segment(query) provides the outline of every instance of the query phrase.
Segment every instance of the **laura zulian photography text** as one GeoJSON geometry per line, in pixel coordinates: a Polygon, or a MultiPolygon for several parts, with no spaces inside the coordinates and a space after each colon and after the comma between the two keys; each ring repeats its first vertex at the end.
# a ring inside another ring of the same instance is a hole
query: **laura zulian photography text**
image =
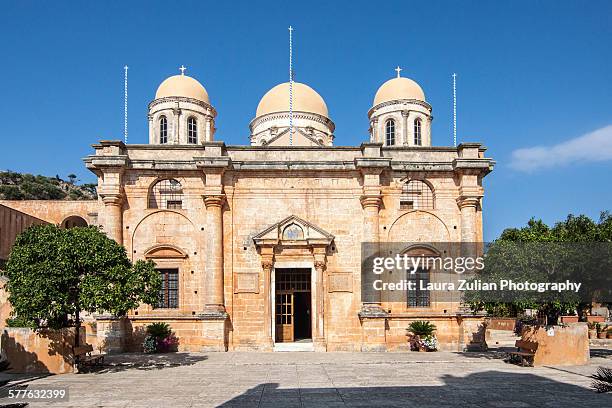
{"type": "Polygon", "coordinates": [[[478,280],[465,280],[461,279],[456,282],[432,282],[420,279],[416,280],[401,280],[397,282],[385,282],[382,280],[374,280],[372,284],[374,289],[378,291],[414,291],[418,290],[439,291],[507,291],[534,292],[542,293],[547,292],[573,292],[578,293],[583,283],[567,281],[563,282],[532,282],[528,281],[516,282],[512,280],[502,279],[497,282],[485,282],[478,280]]]}

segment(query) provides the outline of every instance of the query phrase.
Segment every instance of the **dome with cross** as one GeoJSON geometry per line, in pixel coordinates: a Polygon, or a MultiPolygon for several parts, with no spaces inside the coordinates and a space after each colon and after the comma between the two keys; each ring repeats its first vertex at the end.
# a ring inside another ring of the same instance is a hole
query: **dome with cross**
{"type": "Polygon", "coordinates": [[[184,74],[186,67],[180,66],[181,74],[172,76],[163,81],[159,86],[156,93],[155,98],[156,99],[167,97],[185,97],[195,99],[203,102],[210,103],[209,97],[207,92],[203,85],[195,79],[184,74]]]}

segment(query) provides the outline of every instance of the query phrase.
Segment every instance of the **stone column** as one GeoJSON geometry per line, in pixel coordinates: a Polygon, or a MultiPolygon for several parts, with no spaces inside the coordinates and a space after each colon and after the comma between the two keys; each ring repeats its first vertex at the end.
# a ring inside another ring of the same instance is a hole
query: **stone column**
{"type": "Polygon", "coordinates": [[[379,137],[378,122],[378,118],[374,118],[373,120],[372,118],[372,143],[377,143],[379,142],[378,137],[379,137]]]}
{"type": "Polygon", "coordinates": [[[212,121],[210,118],[206,118],[205,123],[205,141],[207,142],[212,141],[212,121]]]}
{"type": "Polygon", "coordinates": [[[409,111],[403,111],[401,112],[402,120],[402,131],[403,145],[405,146],[409,145],[408,134],[408,121],[409,111]]]}
{"type": "Polygon", "coordinates": [[[207,217],[205,263],[205,272],[206,276],[204,292],[205,313],[210,314],[225,314],[224,299],[223,251],[223,228],[222,211],[225,200],[225,194],[204,195],[204,200],[207,211],[207,217]]]}
{"type": "Polygon", "coordinates": [[[148,121],[149,133],[149,144],[157,144],[155,139],[155,135],[153,123],[153,115],[149,114],[147,116],[148,121]]]}
{"type": "MultiPolygon", "coordinates": [[[[361,197],[361,204],[364,211],[363,228],[363,242],[366,243],[364,248],[365,252],[362,251],[362,257],[376,256],[378,252],[379,234],[379,212],[382,202],[380,194],[366,194],[361,197]]],[[[372,285],[367,282],[361,286],[367,291],[361,296],[368,294],[368,299],[362,299],[362,311],[381,310],[381,292],[373,290],[372,285]]],[[[371,273],[366,276],[372,279],[371,273]]]]}
{"type": "Polygon", "coordinates": [[[271,307],[271,296],[273,288],[271,286],[271,273],[273,266],[273,261],[272,256],[267,256],[262,258],[262,263],[264,295],[264,317],[265,321],[264,325],[266,346],[272,351],[273,345],[272,330],[275,330],[272,322],[274,317],[274,312],[271,307]]]}
{"type": "Polygon", "coordinates": [[[104,204],[104,230],[110,238],[116,241],[119,245],[123,245],[122,207],[123,201],[121,194],[105,194],[101,197],[104,204]]]}
{"type": "Polygon", "coordinates": [[[326,345],[324,328],[325,288],[325,275],[326,263],[324,259],[325,254],[315,256],[315,263],[314,261],[316,288],[315,299],[313,311],[314,320],[313,331],[314,346],[316,351],[326,351],[326,345]]]}
{"type": "Polygon", "coordinates": [[[174,108],[173,109],[173,139],[172,144],[179,144],[181,143],[180,138],[180,123],[181,109],[179,108],[179,104],[177,101],[176,104],[174,108]]]}

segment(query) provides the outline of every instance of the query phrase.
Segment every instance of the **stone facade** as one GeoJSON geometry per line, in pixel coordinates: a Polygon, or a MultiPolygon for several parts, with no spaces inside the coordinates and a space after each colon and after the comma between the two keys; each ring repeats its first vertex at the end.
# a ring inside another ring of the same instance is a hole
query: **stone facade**
{"type": "MultiPolygon", "coordinates": [[[[96,153],[85,158],[86,167],[98,176],[98,201],[85,204],[15,203],[15,207],[59,224],[69,215],[81,215],[89,224],[100,225],[111,238],[124,245],[131,260],[152,259],[163,274],[165,285],[160,305],[131,311],[126,322],[117,322],[109,317],[98,317],[98,345],[112,344],[113,351],[138,345],[145,325],[160,320],[171,324],[182,350],[272,350],[289,335],[284,326],[298,327],[298,317],[314,351],[407,350],[408,344],[407,328],[412,320],[429,320],[436,324],[442,349],[462,350],[482,337],[482,317],[463,315],[459,298],[432,298],[428,306],[412,307],[406,303],[382,299],[365,303],[361,297],[361,242],[482,242],[482,181],[495,165],[480,144],[465,143],[455,147],[431,147],[430,129],[431,110],[418,86],[402,79],[387,82],[384,92],[379,92],[369,116],[372,121],[397,115],[396,144],[384,146],[382,125],[372,128],[371,142],[356,146],[331,146],[333,125],[330,120],[328,140],[313,143],[301,133],[298,114],[295,141],[284,135],[265,145],[231,146],[212,140],[214,110],[203,87],[188,76],[175,76],[177,92],[166,86],[161,96],[150,104],[150,145],[127,145],[118,141],[103,141],[93,146],[96,153]],[[168,143],[158,144],[157,109],[172,109],[169,99],[200,96],[211,126],[197,143],[185,143],[184,137],[169,137],[168,143]],[[412,115],[423,116],[422,146],[415,146],[407,124],[412,115]],[[408,182],[420,185],[428,205],[415,198],[406,199],[408,182]],[[287,290],[282,283],[299,275],[301,290],[287,290]],[[402,97],[406,84],[414,89],[402,97]]],[[[269,115],[288,121],[286,112],[275,112],[286,102],[269,98],[251,125],[252,130],[269,115]]],[[[327,107],[311,88],[298,106],[315,108],[308,114],[327,118],[327,107]]],[[[288,128],[288,123],[276,123],[275,128],[288,128]]]]}
{"type": "Polygon", "coordinates": [[[459,315],[459,300],[437,304],[433,298],[431,307],[413,309],[402,303],[383,304],[384,316],[360,316],[361,241],[426,242],[473,242],[482,240],[481,180],[491,169],[492,161],[484,156],[484,148],[477,144],[462,144],[458,148],[436,147],[383,147],[379,144],[364,144],[359,147],[263,147],[227,146],[218,141],[196,146],[125,145],[121,142],[103,141],[95,146],[96,154],[86,158],[87,167],[98,175],[101,200],[98,218],[105,231],[125,246],[132,259],[153,259],[160,268],[178,268],[178,307],[160,309],[143,306],[129,316],[135,326],[158,320],[168,321],[183,334],[180,347],[187,349],[271,350],[275,342],[274,324],[275,272],[282,268],[308,268],[312,274],[312,338],[315,350],[360,350],[401,349],[407,347],[406,329],[411,320],[425,319],[435,321],[443,348],[462,349],[479,329],[465,324],[470,318],[459,315]],[[435,199],[434,210],[400,209],[402,186],[409,179],[425,180],[432,188],[435,199]],[[181,208],[170,209],[150,208],[152,189],[157,181],[172,178],[182,186],[181,208]],[[297,225],[303,234],[294,240],[282,236],[289,225],[297,225]]]}

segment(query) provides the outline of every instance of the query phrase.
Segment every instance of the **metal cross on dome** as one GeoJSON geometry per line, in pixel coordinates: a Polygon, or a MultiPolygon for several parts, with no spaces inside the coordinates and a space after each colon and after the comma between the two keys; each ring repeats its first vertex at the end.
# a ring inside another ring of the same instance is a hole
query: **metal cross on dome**
{"type": "Polygon", "coordinates": [[[398,65],[395,69],[395,70],[397,73],[397,78],[400,78],[400,73],[402,70],[398,65]]]}
{"type": "Polygon", "coordinates": [[[182,66],[178,69],[181,71],[181,75],[184,75],[184,71],[188,68],[184,67],[184,65],[180,65],[182,66]]]}

